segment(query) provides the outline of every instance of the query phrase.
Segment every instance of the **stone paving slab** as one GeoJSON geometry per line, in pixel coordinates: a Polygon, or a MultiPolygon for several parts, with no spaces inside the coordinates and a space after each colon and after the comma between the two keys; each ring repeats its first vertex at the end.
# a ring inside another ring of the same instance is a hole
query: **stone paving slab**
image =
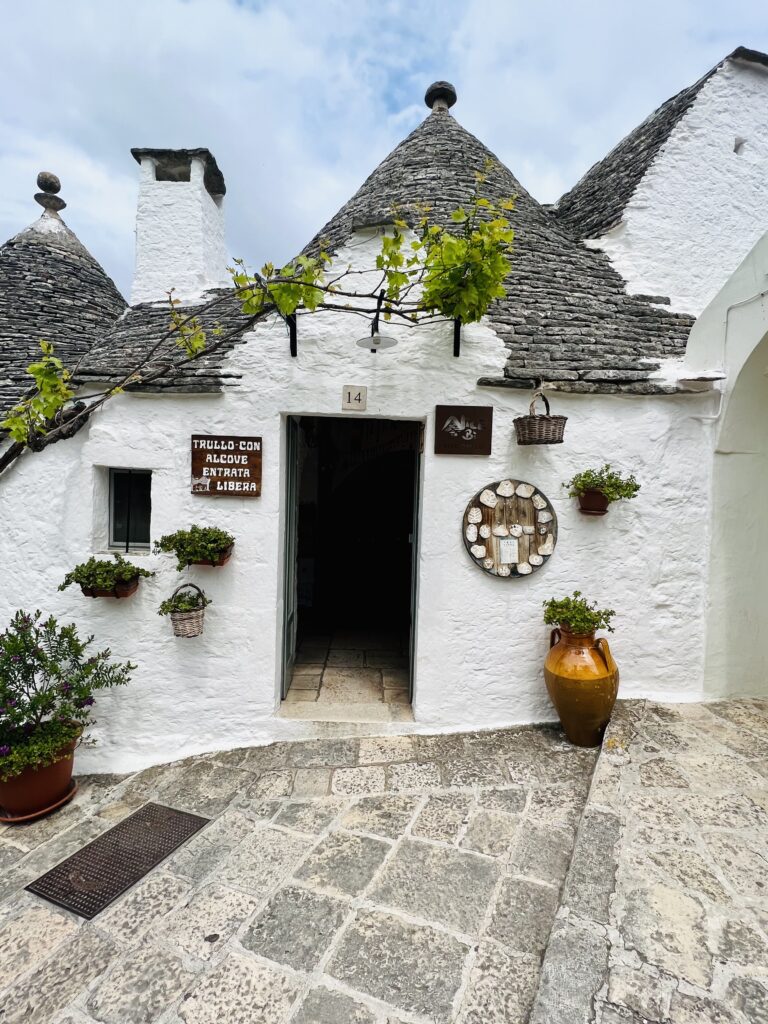
{"type": "Polygon", "coordinates": [[[133,774],[81,780],[81,792],[67,809],[30,827],[0,831],[0,1021],[60,1024],[327,1024],[768,1024],[768,702],[741,701],[707,706],[619,702],[596,766],[597,752],[572,749],[554,727],[537,727],[441,736],[338,737],[208,754],[133,774]],[[92,922],[85,922],[23,891],[24,885],[150,799],[214,818],[211,823],[92,922]]]}
{"type": "Polygon", "coordinates": [[[581,819],[555,927],[549,939],[531,1024],[753,1024],[768,1020],[768,796],[764,749],[768,739],[768,700],[740,700],[723,704],[664,705],[638,701],[620,702],[606,734],[585,810],[581,819]]]}

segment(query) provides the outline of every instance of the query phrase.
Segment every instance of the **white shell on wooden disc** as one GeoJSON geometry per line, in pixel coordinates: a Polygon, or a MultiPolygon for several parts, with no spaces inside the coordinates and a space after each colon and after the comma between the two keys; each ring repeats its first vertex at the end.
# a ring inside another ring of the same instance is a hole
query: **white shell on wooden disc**
{"type": "Polygon", "coordinates": [[[552,534],[549,534],[544,542],[538,545],[538,553],[541,555],[551,555],[554,549],[554,539],[552,534]]]}
{"type": "Polygon", "coordinates": [[[517,564],[517,571],[519,575],[526,575],[531,573],[532,569],[531,565],[527,562],[522,562],[517,564]]]}
{"type": "Polygon", "coordinates": [[[523,527],[519,524],[513,524],[509,529],[510,535],[514,537],[520,537],[523,532],[523,527]]]}
{"type": "Polygon", "coordinates": [[[501,577],[507,577],[511,575],[511,570],[509,565],[503,564],[498,567],[497,571],[497,575],[501,577]]]}
{"type": "Polygon", "coordinates": [[[473,556],[477,558],[484,558],[486,555],[486,545],[474,544],[470,549],[473,556]]]}
{"type": "Polygon", "coordinates": [[[539,554],[533,553],[529,555],[529,563],[533,566],[538,566],[543,564],[543,557],[539,554]]]}
{"type": "Polygon", "coordinates": [[[494,526],[492,532],[494,536],[503,537],[509,536],[510,531],[505,525],[501,524],[494,526]]]}
{"type": "Polygon", "coordinates": [[[546,508],[548,502],[539,494],[537,493],[532,496],[532,502],[536,509],[540,510],[546,508]]]}
{"type": "Polygon", "coordinates": [[[467,526],[465,533],[466,538],[469,542],[473,543],[477,540],[478,534],[478,529],[475,524],[471,524],[467,526]]]}
{"type": "Polygon", "coordinates": [[[544,511],[539,511],[537,514],[537,521],[540,523],[547,523],[553,520],[553,515],[550,511],[546,510],[544,511]]]}
{"type": "Polygon", "coordinates": [[[533,526],[525,525],[523,528],[523,533],[527,535],[532,535],[535,533],[535,529],[533,526]]]}
{"type": "Polygon", "coordinates": [[[540,535],[546,535],[549,531],[548,532],[548,527],[545,525],[541,525],[538,527],[538,531],[540,535]]]}
{"type": "Polygon", "coordinates": [[[491,536],[491,530],[490,525],[484,524],[479,527],[479,533],[481,538],[486,539],[491,536]]]}
{"type": "Polygon", "coordinates": [[[506,497],[512,496],[515,492],[515,484],[510,480],[502,480],[496,489],[496,492],[499,496],[506,497]]]}
{"type": "Polygon", "coordinates": [[[498,499],[495,493],[489,489],[484,489],[479,496],[479,501],[484,505],[490,508],[494,508],[498,502],[498,499]]]}
{"type": "Polygon", "coordinates": [[[484,568],[489,570],[494,568],[495,563],[493,558],[487,556],[483,561],[484,568]]]}
{"type": "Polygon", "coordinates": [[[516,495],[523,498],[529,498],[535,493],[535,487],[526,483],[520,483],[516,489],[516,495]]]}
{"type": "Polygon", "coordinates": [[[477,523],[482,522],[483,514],[481,509],[476,507],[471,507],[467,515],[467,519],[469,523],[477,523]]]}

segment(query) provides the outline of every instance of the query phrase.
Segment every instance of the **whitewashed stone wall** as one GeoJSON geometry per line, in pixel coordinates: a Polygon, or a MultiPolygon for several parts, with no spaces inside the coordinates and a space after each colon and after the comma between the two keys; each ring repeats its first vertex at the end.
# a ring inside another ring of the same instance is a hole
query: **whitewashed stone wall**
{"type": "Polygon", "coordinates": [[[628,283],[629,292],[669,296],[673,309],[698,316],[768,227],[768,214],[754,199],[764,194],[768,149],[768,68],[729,60],[702,88],[694,104],[678,124],[639,185],[623,213],[621,225],[589,244],[605,250],[628,283]]]}
{"type": "MultiPolygon", "coordinates": [[[[465,329],[461,358],[452,357],[452,327],[448,324],[415,333],[400,329],[397,348],[374,355],[353,343],[367,328],[359,317],[326,313],[300,318],[298,359],[290,359],[284,325],[262,323],[232,359],[244,376],[241,386],[223,396],[118,397],[75,438],[19,461],[2,482],[0,622],[18,608],[40,608],[95,634],[98,643],[139,665],[131,686],[99,698],[98,748],[79,753],[81,770],[121,771],[202,751],[307,734],[311,725],[274,718],[279,701],[285,482],[284,429],[285,415],[340,415],[343,384],[368,385],[367,416],[424,420],[427,424],[423,465],[418,623],[414,705],[418,731],[479,728],[554,719],[541,672],[549,636],[541,618],[543,600],[578,590],[617,611],[613,648],[622,672],[622,695],[693,701],[702,695],[708,501],[710,483],[712,394],[678,397],[553,396],[555,410],[569,415],[565,445],[523,448],[516,445],[512,419],[528,408],[528,393],[477,388],[478,376],[499,373],[505,350],[493,332],[480,324],[465,329]],[[74,587],[60,594],[55,588],[69,568],[105,546],[106,471],[109,466],[152,469],[152,537],[198,522],[221,526],[237,536],[234,558],[224,569],[194,568],[187,574],[213,597],[202,639],[176,639],[155,609],[179,582],[171,556],[133,555],[132,559],[159,572],[128,600],[87,599],[74,587]],[[531,481],[551,499],[559,517],[559,543],[544,569],[525,579],[497,580],[476,569],[464,550],[459,528],[466,503],[483,484],[509,476],[531,481]],[[263,436],[263,491],[261,499],[203,497],[189,493],[191,433],[218,433],[263,436]],[[495,405],[493,451],[490,457],[434,456],[434,405],[438,403],[495,405]],[[615,505],[606,518],[583,517],[560,484],[577,470],[606,461],[636,474],[644,487],[636,501],[615,505]]],[[[350,576],[366,570],[351,551],[338,557],[350,576]]],[[[359,259],[370,259],[371,245],[354,249],[359,259]]]]}

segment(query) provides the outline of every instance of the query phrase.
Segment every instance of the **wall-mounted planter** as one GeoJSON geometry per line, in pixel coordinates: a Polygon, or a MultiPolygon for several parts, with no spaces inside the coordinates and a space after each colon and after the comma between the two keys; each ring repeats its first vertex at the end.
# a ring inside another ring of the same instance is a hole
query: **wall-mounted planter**
{"type": "Polygon", "coordinates": [[[232,555],[234,545],[230,545],[227,549],[221,552],[216,560],[209,560],[197,559],[193,560],[188,564],[199,565],[205,565],[217,567],[225,565],[230,559],[232,555]]]}
{"type": "Polygon", "coordinates": [[[231,557],[235,541],[232,535],[218,528],[193,524],[187,529],[181,529],[163,536],[154,543],[154,553],[174,553],[177,570],[181,572],[190,565],[224,566],[231,557]]]}
{"type": "Polygon", "coordinates": [[[586,515],[599,516],[605,515],[608,511],[610,501],[601,491],[592,489],[586,491],[578,496],[579,503],[581,512],[586,515]]]}
{"type": "Polygon", "coordinates": [[[170,598],[162,602],[159,609],[159,615],[169,615],[174,636],[190,638],[203,634],[205,607],[212,602],[206,596],[203,590],[194,583],[189,582],[182,584],[176,588],[170,598]],[[182,593],[186,590],[192,590],[197,594],[182,593]]]}
{"type": "Polygon", "coordinates": [[[107,597],[122,598],[130,596],[137,591],[140,582],[138,577],[129,581],[117,582],[114,587],[110,589],[88,587],[81,584],[81,591],[85,596],[94,598],[101,597],[107,597]]]}

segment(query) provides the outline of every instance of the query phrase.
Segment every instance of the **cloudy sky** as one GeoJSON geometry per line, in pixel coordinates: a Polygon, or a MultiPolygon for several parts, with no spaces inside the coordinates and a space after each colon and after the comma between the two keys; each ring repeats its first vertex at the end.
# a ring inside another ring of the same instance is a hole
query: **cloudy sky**
{"type": "Polygon", "coordinates": [[[44,167],[62,177],[66,220],[127,294],[130,287],[138,168],[128,152],[131,146],[211,148],[226,177],[228,238],[231,253],[256,264],[292,256],[357,188],[370,171],[427,114],[422,99],[427,84],[440,77],[452,81],[460,95],[453,114],[491,148],[540,201],[553,201],[662,101],[697,79],[739,44],[768,52],[768,4],[754,0],[328,0],[32,0],[4,0],[0,88],[0,237],[7,238],[36,218],[35,175],[44,167]]]}

